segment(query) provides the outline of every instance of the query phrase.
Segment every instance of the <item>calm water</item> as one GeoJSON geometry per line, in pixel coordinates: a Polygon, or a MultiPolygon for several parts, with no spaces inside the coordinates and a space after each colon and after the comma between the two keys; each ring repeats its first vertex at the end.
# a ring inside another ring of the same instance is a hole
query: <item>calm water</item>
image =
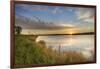
{"type": "Polygon", "coordinates": [[[59,50],[58,49],[60,45],[61,48],[62,53],[64,50],[64,52],[69,51],[74,51],[83,53],[85,56],[90,57],[92,54],[93,56],[94,50],[94,35],[66,35],[62,36],[39,36],[36,41],[37,41],[37,42],[41,40],[45,41],[47,47],[50,47],[55,50],[59,50]]]}

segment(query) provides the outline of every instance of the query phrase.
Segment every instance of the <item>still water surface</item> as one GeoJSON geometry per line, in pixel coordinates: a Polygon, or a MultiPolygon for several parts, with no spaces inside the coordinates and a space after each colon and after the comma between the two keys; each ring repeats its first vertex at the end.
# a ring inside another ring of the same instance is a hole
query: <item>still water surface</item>
{"type": "Polygon", "coordinates": [[[94,50],[94,35],[62,35],[64,36],[60,35],[61,36],[57,35],[59,36],[40,36],[36,39],[36,43],[37,42],[41,40],[45,41],[47,47],[50,47],[55,50],[58,50],[59,46],[61,47],[61,51],[63,52],[72,51],[80,52],[84,54],[85,56],[90,57],[92,54],[93,56],[94,50]]]}

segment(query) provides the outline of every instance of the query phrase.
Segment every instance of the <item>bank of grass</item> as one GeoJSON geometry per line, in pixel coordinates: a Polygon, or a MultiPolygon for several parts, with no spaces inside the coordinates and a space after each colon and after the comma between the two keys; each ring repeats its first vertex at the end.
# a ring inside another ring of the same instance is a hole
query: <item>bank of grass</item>
{"type": "Polygon", "coordinates": [[[85,62],[87,61],[81,53],[69,52],[64,53],[60,54],[56,51],[52,50],[51,48],[47,48],[44,41],[41,41],[37,43],[29,38],[25,36],[20,35],[16,35],[15,38],[15,64],[17,65],[21,65],[36,64],[63,64],[78,63],[85,62]]]}

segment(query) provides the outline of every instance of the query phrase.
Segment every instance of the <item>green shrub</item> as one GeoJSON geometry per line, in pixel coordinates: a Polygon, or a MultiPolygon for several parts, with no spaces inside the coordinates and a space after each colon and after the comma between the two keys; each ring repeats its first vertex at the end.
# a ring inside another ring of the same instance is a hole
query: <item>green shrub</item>
{"type": "Polygon", "coordinates": [[[86,62],[86,60],[82,54],[81,53],[71,52],[67,52],[59,54],[58,52],[51,49],[52,48],[47,48],[45,42],[43,41],[41,41],[37,43],[33,40],[35,39],[32,40],[34,41],[30,40],[30,38],[20,35],[16,35],[15,40],[15,63],[16,65],[20,65],[35,64],[59,64],[63,63],[64,64],[75,63],[82,62],[86,62]]]}

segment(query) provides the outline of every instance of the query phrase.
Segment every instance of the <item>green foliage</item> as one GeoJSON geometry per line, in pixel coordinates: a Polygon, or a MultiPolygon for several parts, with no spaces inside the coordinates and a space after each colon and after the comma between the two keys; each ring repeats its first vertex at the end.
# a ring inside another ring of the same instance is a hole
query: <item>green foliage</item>
{"type": "Polygon", "coordinates": [[[22,28],[19,26],[15,26],[15,32],[17,35],[21,34],[22,28]]]}
{"type": "Polygon", "coordinates": [[[52,48],[47,48],[44,41],[41,41],[37,43],[34,41],[30,40],[30,38],[20,35],[16,35],[15,40],[15,53],[16,51],[15,56],[15,64],[18,65],[34,64],[58,64],[62,63],[66,64],[71,63],[82,62],[86,62],[86,60],[82,54],[81,53],[69,52],[59,54],[58,52],[51,49],[52,48]]]}

